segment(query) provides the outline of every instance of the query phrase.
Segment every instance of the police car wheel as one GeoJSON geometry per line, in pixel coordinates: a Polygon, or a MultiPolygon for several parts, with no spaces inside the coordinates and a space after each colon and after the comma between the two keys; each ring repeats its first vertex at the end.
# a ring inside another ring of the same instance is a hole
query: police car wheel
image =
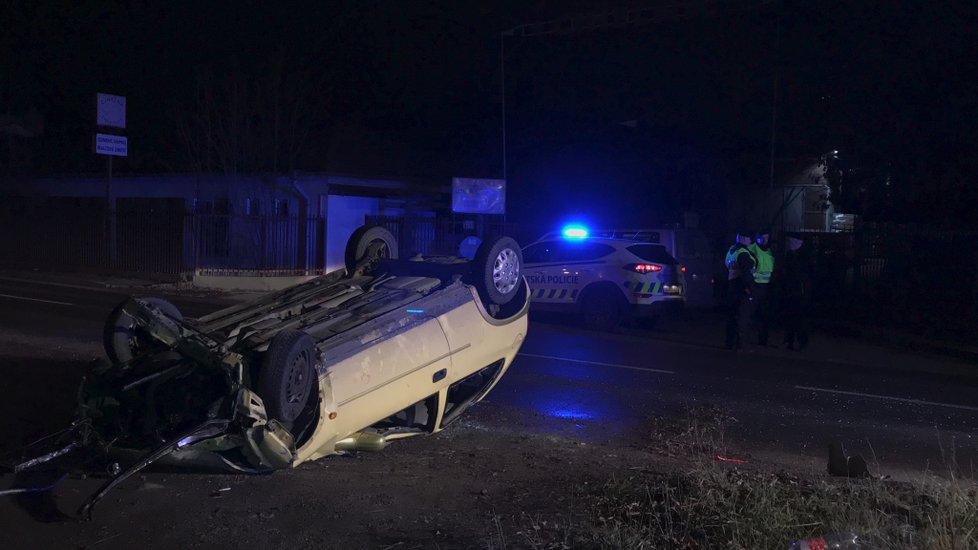
{"type": "Polygon", "coordinates": [[[490,304],[503,305],[509,303],[517,294],[522,284],[522,267],[523,261],[521,249],[515,240],[509,237],[500,236],[483,242],[478,248],[473,265],[474,283],[482,299],[490,304]]]}
{"type": "MultiPolygon", "coordinates": [[[[138,327],[133,319],[127,315],[123,315],[123,308],[129,300],[125,300],[116,306],[107,318],[103,328],[103,346],[108,357],[113,363],[118,364],[124,363],[153,348],[153,340],[151,336],[138,327]]],[[[156,297],[146,297],[140,299],[149,306],[157,309],[168,317],[182,321],[183,317],[177,307],[165,299],[156,297]]]]}
{"type": "Polygon", "coordinates": [[[621,307],[618,299],[609,291],[591,291],[582,298],[581,309],[582,320],[585,326],[594,330],[607,331],[616,328],[621,320],[621,307]]]}
{"type": "Polygon", "coordinates": [[[361,226],[349,238],[345,251],[345,264],[348,274],[352,274],[372,244],[378,243],[383,245],[379,251],[379,258],[398,259],[398,248],[396,240],[391,232],[381,226],[361,226]]]}

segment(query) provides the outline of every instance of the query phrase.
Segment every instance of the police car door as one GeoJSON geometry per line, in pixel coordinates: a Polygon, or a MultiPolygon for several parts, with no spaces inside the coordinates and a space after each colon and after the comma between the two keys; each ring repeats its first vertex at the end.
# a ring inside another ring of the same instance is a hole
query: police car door
{"type": "Polygon", "coordinates": [[[559,240],[532,245],[524,251],[524,261],[528,280],[531,290],[531,300],[537,304],[552,306],[571,305],[575,304],[583,287],[595,278],[594,272],[596,267],[604,264],[592,256],[593,244],[585,241],[559,240]]]}

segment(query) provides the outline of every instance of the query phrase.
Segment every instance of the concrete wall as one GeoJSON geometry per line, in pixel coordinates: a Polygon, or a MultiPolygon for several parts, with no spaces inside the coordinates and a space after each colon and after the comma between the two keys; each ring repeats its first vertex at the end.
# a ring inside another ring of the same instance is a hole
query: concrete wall
{"type": "Polygon", "coordinates": [[[132,176],[114,177],[109,188],[107,177],[81,177],[41,178],[31,183],[33,194],[56,197],[105,197],[107,190],[113,207],[117,198],[183,198],[187,210],[236,214],[245,214],[256,206],[260,215],[272,215],[277,201],[281,212],[286,212],[289,216],[301,215],[320,216],[317,196],[328,193],[329,181],[328,176],[305,176],[297,178],[253,176],[185,175],[163,175],[159,176],[132,176]]]}

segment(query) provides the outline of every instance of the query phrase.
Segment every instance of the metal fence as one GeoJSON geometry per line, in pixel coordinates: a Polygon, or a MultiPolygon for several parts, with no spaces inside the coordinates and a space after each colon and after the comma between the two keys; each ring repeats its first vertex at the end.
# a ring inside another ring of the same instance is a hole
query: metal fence
{"type": "Polygon", "coordinates": [[[251,272],[291,274],[319,274],[325,270],[325,219],[315,218],[267,216],[239,216],[167,210],[115,211],[84,203],[55,207],[48,204],[21,204],[0,205],[0,229],[7,238],[4,246],[0,247],[0,266],[11,268],[63,270],[101,270],[175,277],[188,272],[218,273],[251,272]]]}
{"type": "Polygon", "coordinates": [[[978,334],[978,232],[949,231],[919,225],[881,224],[864,223],[847,232],[806,232],[815,260],[815,309],[827,317],[860,320],[883,325],[909,328],[924,334],[964,339],[978,334]]]}
{"type": "Polygon", "coordinates": [[[191,238],[186,247],[194,253],[193,262],[198,271],[214,272],[241,271],[273,271],[292,274],[321,273],[325,266],[325,218],[278,217],[264,216],[253,217],[207,214],[189,215],[194,227],[186,233],[191,238]]]}
{"type": "Polygon", "coordinates": [[[391,216],[366,216],[367,225],[380,225],[391,231],[398,240],[400,258],[418,255],[462,255],[463,241],[471,237],[481,240],[500,235],[516,235],[518,229],[512,224],[507,224],[497,217],[483,216],[465,217],[413,217],[391,216]]]}

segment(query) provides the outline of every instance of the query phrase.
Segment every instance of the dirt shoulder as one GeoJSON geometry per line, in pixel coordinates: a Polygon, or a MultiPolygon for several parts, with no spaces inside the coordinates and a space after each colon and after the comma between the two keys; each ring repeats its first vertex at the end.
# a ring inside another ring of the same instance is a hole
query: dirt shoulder
{"type": "MultiPolygon", "coordinates": [[[[953,522],[978,521],[978,498],[959,492],[949,501],[960,504],[961,513],[938,507],[943,497],[923,494],[916,479],[905,499],[878,492],[877,487],[908,487],[906,483],[841,480],[827,486],[822,458],[751,454],[723,436],[722,410],[678,411],[674,418],[651,418],[626,434],[596,423],[546,417],[494,403],[490,397],[440,434],[396,442],[382,452],[332,457],[267,476],[220,475],[151,470],[128,480],[99,503],[93,521],[75,521],[75,511],[106,479],[98,472],[71,475],[50,492],[0,498],[0,548],[238,548],[376,548],[380,549],[513,548],[714,547],[713,540],[733,541],[730,548],[752,548],[747,541],[763,541],[760,547],[779,547],[792,538],[847,524],[847,516],[832,515],[839,508],[857,513],[879,509],[888,517],[897,517],[915,501],[933,507],[935,516],[953,522]],[[866,501],[860,492],[837,493],[839,487],[868,487],[866,501]],[[772,510],[792,510],[774,524],[767,515],[772,510]],[[808,515],[809,510],[826,510],[825,515],[808,515]],[[809,497],[826,494],[813,504],[809,497]],[[713,504],[716,495],[730,496],[713,504]]],[[[0,407],[2,449],[8,450],[65,425],[70,419],[74,393],[86,365],[101,353],[97,346],[66,340],[33,341],[27,336],[7,335],[0,344],[0,372],[8,389],[0,407]]],[[[51,476],[0,476],[0,488],[49,485],[51,476]]],[[[925,527],[932,515],[914,521],[925,527]]]]}
{"type": "Polygon", "coordinates": [[[267,476],[217,475],[154,471],[130,479],[100,504],[92,521],[80,523],[69,518],[82,500],[103,481],[99,476],[69,478],[50,493],[0,502],[0,532],[4,548],[131,548],[136,541],[142,548],[405,548],[596,548],[637,547],[675,538],[668,548],[710,548],[710,536],[730,539],[732,548],[752,548],[746,541],[787,542],[792,535],[807,535],[848,519],[839,515],[866,500],[892,502],[883,486],[907,489],[907,502],[918,502],[922,485],[864,480],[823,484],[821,472],[791,470],[790,466],[761,456],[744,463],[716,461],[708,434],[660,421],[648,436],[614,444],[534,431],[531,426],[512,421],[513,412],[489,402],[476,406],[467,417],[437,435],[400,441],[382,452],[332,457],[267,476]],[[723,514],[742,520],[743,525],[724,528],[723,514]],[[703,521],[726,530],[711,534],[695,523],[703,521]]]}
{"type": "Polygon", "coordinates": [[[489,402],[474,407],[469,415],[439,434],[397,442],[382,452],[332,457],[268,476],[211,475],[155,471],[130,479],[100,504],[92,522],[73,522],[59,514],[72,515],[86,494],[94,490],[103,479],[71,477],[46,496],[0,501],[4,548],[126,548],[137,538],[144,548],[229,548],[233,547],[292,548],[437,548],[522,547],[544,530],[588,521],[588,493],[611,480],[679,469],[683,462],[656,454],[638,441],[626,446],[576,440],[560,435],[527,432],[511,420],[516,414],[489,402]]]}

